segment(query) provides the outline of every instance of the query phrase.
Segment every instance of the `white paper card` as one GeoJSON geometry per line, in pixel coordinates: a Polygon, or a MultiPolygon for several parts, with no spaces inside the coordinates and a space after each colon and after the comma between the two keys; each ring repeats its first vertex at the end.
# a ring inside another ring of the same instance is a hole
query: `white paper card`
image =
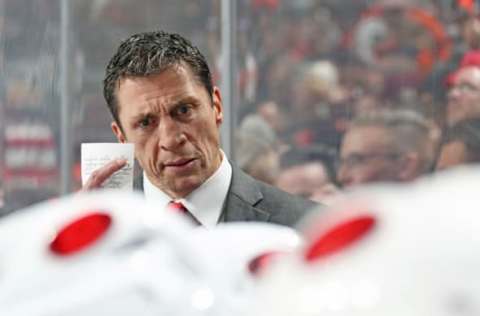
{"type": "Polygon", "coordinates": [[[115,173],[101,185],[103,188],[126,189],[133,190],[134,150],[134,145],[131,143],[81,143],[81,165],[82,185],[84,185],[90,177],[93,171],[102,167],[109,162],[116,159],[126,159],[127,163],[124,167],[115,173]]]}

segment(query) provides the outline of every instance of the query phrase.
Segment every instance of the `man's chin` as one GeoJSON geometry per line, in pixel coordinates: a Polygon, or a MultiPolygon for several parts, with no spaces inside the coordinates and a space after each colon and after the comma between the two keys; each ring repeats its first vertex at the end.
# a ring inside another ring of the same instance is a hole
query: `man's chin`
{"type": "Polygon", "coordinates": [[[188,195],[193,191],[198,188],[201,184],[202,183],[195,178],[197,177],[186,177],[188,178],[176,179],[175,179],[172,192],[179,197],[184,197],[188,195]]]}

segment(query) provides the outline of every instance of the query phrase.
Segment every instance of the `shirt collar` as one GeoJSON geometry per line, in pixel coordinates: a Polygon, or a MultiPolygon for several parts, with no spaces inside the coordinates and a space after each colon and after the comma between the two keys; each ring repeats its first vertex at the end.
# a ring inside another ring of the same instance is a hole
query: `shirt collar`
{"type": "MultiPolygon", "coordinates": [[[[210,178],[209,178],[199,187],[184,198],[174,201],[182,202],[192,215],[206,228],[212,228],[218,223],[231,181],[232,175],[232,168],[222,150],[222,161],[219,167],[210,178]]],[[[172,199],[164,192],[151,183],[145,173],[143,175],[144,193],[146,198],[150,200],[156,200],[164,211],[167,205],[172,199]]]]}

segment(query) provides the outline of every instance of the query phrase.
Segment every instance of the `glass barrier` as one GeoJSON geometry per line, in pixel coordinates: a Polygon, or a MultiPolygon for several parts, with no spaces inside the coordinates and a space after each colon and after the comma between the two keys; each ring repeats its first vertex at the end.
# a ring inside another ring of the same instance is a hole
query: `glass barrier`
{"type": "MultiPolygon", "coordinates": [[[[234,161],[254,177],[296,194],[326,203],[345,187],[375,181],[409,181],[417,177],[451,165],[457,150],[441,145],[456,141],[470,130],[475,131],[462,148],[465,152],[462,162],[474,162],[478,154],[474,150],[476,124],[474,120],[464,127],[465,120],[480,117],[480,67],[480,26],[476,1],[434,0],[363,0],[349,1],[327,0],[236,0],[236,45],[234,126],[234,161]]],[[[61,194],[60,157],[61,123],[61,61],[62,21],[60,0],[0,0],[0,55],[3,72],[0,82],[1,139],[0,154],[1,182],[4,213],[61,194]]],[[[69,119],[71,152],[70,191],[80,189],[80,143],[85,142],[104,142],[116,141],[109,127],[111,118],[102,95],[102,82],[105,65],[120,41],[135,32],[157,29],[178,32],[193,41],[206,56],[217,83],[221,83],[222,58],[221,45],[221,1],[155,0],[68,0],[68,67],[69,119]]]]}
{"type": "MultiPolygon", "coordinates": [[[[61,0],[0,0],[0,18],[1,41],[0,53],[4,75],[1,79],[1,134],[0,159],[3,176],[1,180],[3,213],[43,200],[58,196],[61,192],[60,164],[61,124],[61,18],[61,0]]],[[[80,143],[85,142],[105,142],[116,141],[110,129],[111,117],[102,95],[102,82],[106,64],[121,40],[136,32],[159,29],[181,33],[197,45],[212,65],[218,52],[220,29],[218,1],[164,1],[150,0],[128,1],[111,1],[84,0],[80,1],[64,1],[68,6],[68,82],[69,118],[71,153],[71,192],[81,187],[80,162],[80,143]]]]}

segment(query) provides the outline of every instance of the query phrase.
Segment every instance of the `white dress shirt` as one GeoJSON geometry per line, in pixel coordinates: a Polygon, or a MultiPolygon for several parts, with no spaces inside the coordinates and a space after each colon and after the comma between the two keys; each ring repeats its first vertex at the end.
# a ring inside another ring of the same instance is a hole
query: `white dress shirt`
{"type": "MultiPolygon", "coordinates": [[[[203,227],[210,228],[214,227],[218,222],[220,218],[222,210],[228,191],[232,176],[232,168],[225,155],[222,150],[222,161],[219,167],[210,178],[206,180],[203,184],[184,198],[174,201],[181,202],[196,219],[201,223],[203,227]]],[[[172,198],[151,183],[144,171],[143,178],[143,183],[145,198],[151,200],[157,200],[162,209],[166,211],[166,207],[172,198]]]]}

